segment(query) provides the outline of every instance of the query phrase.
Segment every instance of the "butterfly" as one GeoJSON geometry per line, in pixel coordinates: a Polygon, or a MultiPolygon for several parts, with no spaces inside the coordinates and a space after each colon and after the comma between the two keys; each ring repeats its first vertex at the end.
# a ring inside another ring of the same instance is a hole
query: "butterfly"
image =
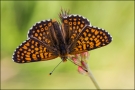
{"type": "Polygon", "coordinates": [[[44,61],[51,60],[58,57],[61,57],[62,61],[67,61],[69,55],[73,55],[96,49],[107,45],[112,41],[112,37],[111,36],[108,32],[103,29],[96,27],[92,26],[89,21],[89,20],[84,17],[80,15],[76,15],[72,14],[70,16],[68,11],[61,11],[61,12],[59,15],[61,22],[51,19],[47,20],[44,20],[37,23],[32,27],[30,29],[28,33],[28,39],[21,44],[21,45],[17,47],[13,54],[13,56],[12,58],[14,62],[21,63],[35,62],[40,61],[44,61]]]}

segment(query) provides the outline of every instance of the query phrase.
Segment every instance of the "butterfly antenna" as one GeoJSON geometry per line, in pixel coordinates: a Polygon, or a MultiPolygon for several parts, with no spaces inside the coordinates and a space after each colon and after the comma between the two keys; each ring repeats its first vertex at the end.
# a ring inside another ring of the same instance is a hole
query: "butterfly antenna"
{"type": "Polygon", "coordinates": [[[62,61],[49,73],[50,76],[59,65],[62,61]]]}

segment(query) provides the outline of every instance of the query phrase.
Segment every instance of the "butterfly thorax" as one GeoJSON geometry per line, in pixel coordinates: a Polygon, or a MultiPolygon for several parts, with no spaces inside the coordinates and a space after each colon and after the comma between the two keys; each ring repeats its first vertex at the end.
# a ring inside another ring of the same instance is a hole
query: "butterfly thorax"
{"type": "Polygon", "coordinates": [[[66,61],[67,61],[67,56],[68,58],[67,54],[68,56],[68,51],[66,45],[62,44],[58,45],[60,46],[59,50],[59,52],[60,50],[59,55],[63,61],[63,62],[66,61]]]}

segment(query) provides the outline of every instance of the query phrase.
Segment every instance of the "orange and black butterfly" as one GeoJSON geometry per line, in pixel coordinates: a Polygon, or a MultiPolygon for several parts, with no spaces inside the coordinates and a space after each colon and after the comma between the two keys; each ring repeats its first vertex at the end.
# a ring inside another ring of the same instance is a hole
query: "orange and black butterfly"
{"type": "Polygon", "coordinates": [[[63,9],[59,15],[61,22],[62,23],[60,23],[55,20],[49,19],[51,20],[44,20],[35,24],[29,31],[28,34],[28,39],[24,42],[15,50],[12,58],[15,62],[20,63],[26,63],[31,62],[44,61],[51,60],[58,57],[61,57],[62,61],[66,61],[67,60],[69,55],[73,55],[88,51],[105,46],[109,44],[112,40],[112,38],[109,33],[104,30],[97,27],[92,26],[89,21],[89,20],[80,15],[71,15],[67,14],[70,12],[66,11],[63,11],[63,9]]]}

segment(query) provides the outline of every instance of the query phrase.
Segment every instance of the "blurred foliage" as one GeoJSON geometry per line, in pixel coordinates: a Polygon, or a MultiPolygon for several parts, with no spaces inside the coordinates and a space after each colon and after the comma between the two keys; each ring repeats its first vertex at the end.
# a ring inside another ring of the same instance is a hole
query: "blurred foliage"
{"type": "Polygon", "coordinates": [[[95,88],[91,80],[87,76],[79,75],[76,70],[77,66],[76,66],[69,61],[60,65],[50,77],[48,74],[61,60],[59,57],[54,60],[43,62],[24,64],[17,64],[12,61],[12,55],[17,46],[27,39],[27,33],[30,27],[31,27],[37,22],[43,20],[50,19],[50,18],[59,20],[58,15],[60,11],[61,7],[65,9],[69,9],[71,14],[79,14],[89,19],[93,26],[97,26],[106,30],[112,35],[113,39],[112,43],[105,47],[95,50],[91,51],[90,56],[89,64],[94,76],[101,87],[105,89],[134,89],[134,2],[132,1],[1,1],[1,88],[4,89],[52,89],[56,88],[70,89],[82,89],[95,88]]]}

